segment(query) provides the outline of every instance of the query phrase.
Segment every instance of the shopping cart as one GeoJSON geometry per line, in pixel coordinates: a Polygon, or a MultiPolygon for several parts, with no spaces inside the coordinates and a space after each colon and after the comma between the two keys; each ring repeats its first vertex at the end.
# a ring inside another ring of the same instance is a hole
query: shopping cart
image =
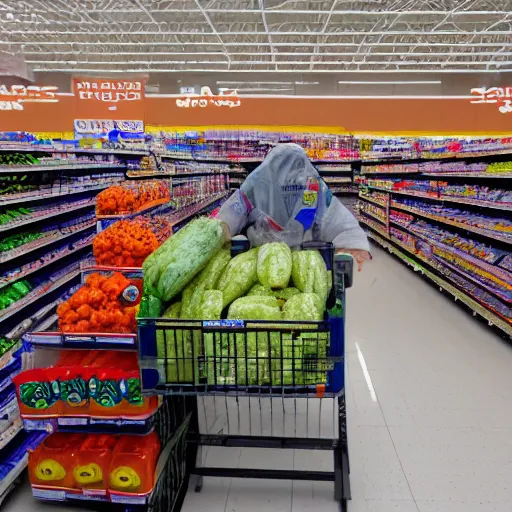
{"type": "MultiPolygon", "coordinates": [[[[334,255],[332,245],[307,243],[301,248],[319,250],[331,272],[333,284],[327,304],[328,312],[322,321],[279,322],[227,320],[207,321],[163,319],[139,319],[139,347],[143,387],[147,392],[193,397],[188,436],[189,448],[189,472],[195,478],[195,491],[201,491],[203,476],[324,481],[334,481],[334,497],[345,511],[350,492],[345,401],[344,370],[344,329],[345,291],[352,283],[352,257],[348,255],[334,255]],[[315,471],[211,467],[204,467],[201,452],[203,446],[313,450],[332,451],[334,461],[332,471],[315,471]]],[[[245,249],[235,245],[234,252],[245,249]]]]}

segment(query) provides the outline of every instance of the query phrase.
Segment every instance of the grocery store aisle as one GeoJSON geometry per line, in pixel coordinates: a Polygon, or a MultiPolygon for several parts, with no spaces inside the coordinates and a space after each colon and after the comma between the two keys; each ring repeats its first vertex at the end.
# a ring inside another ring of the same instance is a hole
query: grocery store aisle
{"type": "MultiPolygon", "coordinates": [[[[352,495],[349,512],[510,512],[512,508],[512,371],[512,348],[382,249],[374,248],[374,258],[356,278],[354,287],[348,293],[347,398],[352,495]]],[[[303,512],[335,512],[337,508],[332,499],[333,484],[283,481],[207,479],[200,494],[189,491],[183,508],[184,512],[303,512]]],[[[208,465],[238,465],[244,467],[283,469],[332,469],[331,454],[322,452],[284,452],[227,448],[211,448],[207,455],[208,465]]],[[[322,429],[332,429],[329,415],[322,415],[322,429]]]]}
{"type": "MultiPolygon", "coordinates": [[[[510,512],[512,508],[512,374],[512,346],[508,345],[383,250],[374,248],[374,258],[356,278],[355,285],[348,293],[347,398],[352,495],[349,512],[510,512]]],[[[283,481],[219,479],[206,478],[202,493],[188,492],[183,512],[336,512],[337,508],[332,498],[333,484],[283,481]]],[[[285,469],[332,469],[330,453],[211,448],[206,455],[209,465],[238,465],[242,467],[285,469]]],[[[5,512],[44,510],[48,512],[58,509],[52,505],[42,507],[30,497],[27,485],[8,501],[5,512]]],[[[320,427],[323,435],[330,435],[332,428],[332,402],[325,400],[320,427]]],[[[290,428],[291,410],[287,405],[284,428],[290,428]]],[[[309,435],[314,435],[315,422],[311,422],[309,435]]]]}

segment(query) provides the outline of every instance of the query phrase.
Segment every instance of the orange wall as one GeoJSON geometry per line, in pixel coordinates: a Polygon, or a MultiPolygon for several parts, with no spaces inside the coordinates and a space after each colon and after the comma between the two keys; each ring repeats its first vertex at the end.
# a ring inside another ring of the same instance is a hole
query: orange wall
{"type": "MultiPolygon", "coordinates": [[[[456,134],[471,133],[512,133],[512,114],[500,114],[496,104],[471,104],[469,99],[376,99],[268,98],[241,98],[241,107],[232,108],[209,106],[205,108],[177,108],[174,98],[162,98],[146,97],[145,102],[145,125],[178,126],[232,125],[301,126],[319,126],[343,128],[350,132],[374,133],[379,132],[417,132],[430,133],[443,132],[456,134]]],[[[72,131],[75,117],[75,97],[61,96],[58,104],[26,104],[24,111],[0,111],[0,131],[23,130],[33,132],[55,132],[72,131]]],[[[123,118],[112,111],[112,118],[123,118]]],[[[95,118],[96,113],[91,110],[89,118],[95,118]]]]}

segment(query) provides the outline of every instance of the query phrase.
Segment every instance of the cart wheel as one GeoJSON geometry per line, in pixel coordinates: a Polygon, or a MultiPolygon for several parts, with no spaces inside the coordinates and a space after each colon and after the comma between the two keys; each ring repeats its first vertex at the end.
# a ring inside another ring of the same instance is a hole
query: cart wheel
{"type": "Polygon", "coordinates": [[[197,493],[201,492],[203,485],[203,476],[195,476],[194,478],[196,479],[194,489],[197,493]]]}

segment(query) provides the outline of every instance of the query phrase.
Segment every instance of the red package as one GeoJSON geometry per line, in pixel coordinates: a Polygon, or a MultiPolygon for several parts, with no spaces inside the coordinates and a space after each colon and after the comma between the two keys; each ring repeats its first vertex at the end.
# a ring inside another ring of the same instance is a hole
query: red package
{"type": "Polygon", "coordinates": [[[73,469],[78,451],[86,436],[82,434],[54,433],[47,437],[43,441],[33,452],[29,454],[29,477],[32,485],[40,485],[63,488],[75,488],[75,481],[73,475],[73,469]]]}
{"type": "Polygon", "coordinates": [[[59,414],[61,412],[60,391],[59,378],[60,370],[56,368],[48,368],[46,369],[34,369],[25,371],[13,378],[17,393],[19,408],[22,415],[39,415],[43,416],[59,414]]]}
{"type": "Polygon", "coordinates": [[[115,448],[111,464],[110,471],[109,486],[111,491],[118,491],[130,493],[147,493],[151,491],[154,485],[154,479],[156,466],[160,450],[160,442],[156,431],[146,436],[135,436],[125,435],[121,436],[115,448]]]}
{"type": "Polygon", "coordinates": [[[103,434],[90,434],[83,442],[75,459],[75,464],[73,468],[73,474],[76,487],[92,489],[103,489],[107,490],[108,486],[109,469],[111,464],[114,448],[118,440],[118,436],[103,434]]]}

